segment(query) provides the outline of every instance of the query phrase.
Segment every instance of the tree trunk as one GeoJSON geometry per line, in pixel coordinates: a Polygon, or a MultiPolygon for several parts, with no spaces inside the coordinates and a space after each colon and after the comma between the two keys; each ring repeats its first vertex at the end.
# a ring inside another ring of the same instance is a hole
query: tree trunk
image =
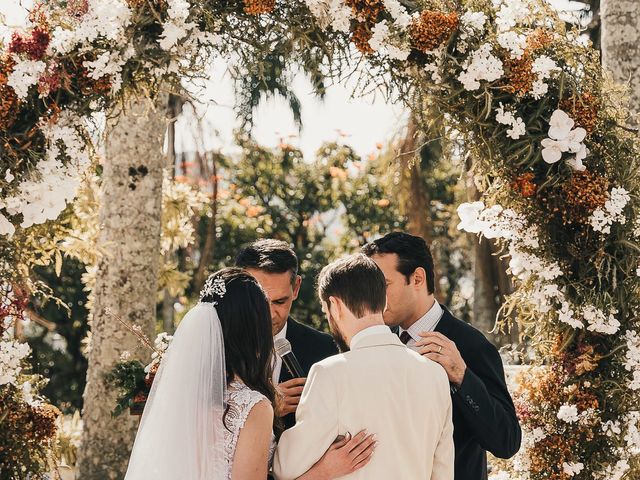
{"type": "Polygon", "coordinates": [[[147,362],[151,354],[138,344],[135,338],[107,313],[108,309],[130,323],[140,326],[145,334],[152,339],[155,329],[158,264],[159,257],[162,183],[162,171],[166,161],[162,154],[162,141],[166,126],[165,111],[167,100],[164,96],[155,105],[149,100],[132,102],[123,114],[107,123],[106,156],[104,167],[100,213],[102,228],[99,243],[109,253],[99,262],[96,285],[93,292],[95,300],[91,322],[92,339],[84,400],[82,444],[78,460],[79,479],[89,480],[123,479],[137,426],[137,418],[124,415],[112,420],[111,412],[115,406],[116,392],[104,382],[104,377],[125,350],[131,352],[132,356],[147,362]]]}
{"type": "Polygon", "coordinates": [[[420,153],[417,149],[417,126],[415,121],[410,117],[407,128],[407,132],[400,148],[402,159],[401,168],[403,169],[401,187],[405,191],[401,193],[404,200],[404,213],[407,217],[407,229],[410,234],[421,237],[426,241],[430,248],[433,257],[435,270],[435,297],[439,302],[443,302],[445,296],[439,287],[440,272],[438,270],[438,246],[434,244],[432,234],[430,197],[423,176],[420,153]]]}
{"type": "Polygon", "coordinates": [[[601,0],[601,9],[602,32],[601,43],[603,64],[612,72],[616,81],[629,85],[630,104],[629,108],[634,116],[629,123],[635,126],[640,125],[638,118],[640,111],[640,2],[636,0],[601,0]]]}
{"type": "MultiPolygon", "coordinates": [[[[203,175],[211,181],[212,190],[211,211],[211,218],[208,219],[208,224],[204,243],[196,273],[193,280],[194,291],[198,292],[203,287],[206,280],[206,275],[213,257],[216,239],[218,200],[218,190],[219,182],[217,166],[217,156],[214,152],[211,156],[212,168],[210,173],[208,167],[202,170],[203,175]]],[[[206,166],[206,156],[201,163],[206,166]]]]}

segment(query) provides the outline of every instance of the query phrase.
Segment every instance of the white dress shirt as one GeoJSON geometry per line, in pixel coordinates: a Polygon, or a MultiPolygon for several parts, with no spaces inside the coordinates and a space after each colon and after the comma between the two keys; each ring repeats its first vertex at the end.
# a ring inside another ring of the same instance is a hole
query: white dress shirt
{"type": "MultiPolygon", "coordinates": [[[[272,380],[274,385],[278,385],[281,371],[282,367],[282,360],[274,351],[274,355],[272,360],[273,370],[273,375],[272,380]]],[[[286,338],[287,326],[286,322],[283,329],[277,334],[273,337],[274,342],[279,339],[286,338]]]]}
{"type": "MultiPolygon", "coordinates": [[[[420,334],[422,332],[433,332],[440,320],[444,312],[437,300],[430,309],[417,321],[406,330],[410,334],[411,338],[407,344],[408,347],[412,347],[421,339],[420,334]]],[[[405,331],[401,326],[399,329],[399,336],[405,331]]]]}

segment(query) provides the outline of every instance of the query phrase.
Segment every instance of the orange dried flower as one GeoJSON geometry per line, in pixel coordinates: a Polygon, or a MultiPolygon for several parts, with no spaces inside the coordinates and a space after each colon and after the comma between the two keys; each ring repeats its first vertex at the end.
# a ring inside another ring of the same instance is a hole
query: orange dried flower
{"type": "Polygon", "coordinates": [[[7,57],[0,59],[0,129],[5,130],[13,125],[19,112],[19,100],[13,88],[7,85],[8,80],[8,76],[13,67],[14,62],[8,55],[7,57]]]}
{"type": "Polygon", "coordinates": [[[511,184],[512,189],[517,192],[521,195],[526,198],[531,197],[535,195],[537,191],[537,186],[534,180],[534,173],[528,172],[517,177],[511,184]]]}
{"type": "Polygon", "coordinates": [[[458,15],[454,12],[450,13],[445,13],[437,11],[424,10],[417,19],[412,22],[409,31],[412,47],[419,51],[426,53],[434,50],[449,40],[449,39],[458,27],[459,23],[458,15]]]}
{"type": "Polygon", "coordinates": [[[528,49],[534,51],[543,49],[549,47],[553,44],[553,32],[546,30],[542,28],[536,28],[527,38],[527,45],[528,49]]]}
{"type": "Polygon", "coordinates": [[[609,181],[604,177],[588,171],[576,172],[569,181],[562,186],[562,190],[564,194],[566,209],[564,213],[565,219],[568,223],[575,221],[582,223],[587,223],[590,216],[598,207],[602,207],[606,202],[608,198],[608,193],[609,181]]]}
{"type": "Polygon", "coordinates": [[[271,13],[275,7],[275,0],[244,0],[244,13],[251,15],[258,15],[271,13]]]}
{"type": "Polygon", "coordinates": [[[384,5],[383,0],[345,0],[345,4],[351,8],[355,17],[361,22],[365,23],[370,27],[376,24],[379,16],[384,9],[384,5]]]}
{"type": "Polygon", "coordinates": [[[366,55],[370,54],[374,52],[373,48],[370,46],[369,41],[372,37],[372,32],[370,27],[366,23],[356,22],[352,28],[352,40],[358,50],[362,53],[366,55]]]}
{"type": "Polygon", "coordinates": [[[525,95],[532,89],[536,76],[532,71],[533,60],[529,51],[525,49],[525,53],[519,58],[512,58],[508,56],[504,59],[505,75],[507,82],[504,88],[509,93],[520,95],[525,95]]]}
{"type": "Polygon", "coordinates": [[[600,105],[598,99],[588,91],[580,95],[574,95],[561,101],[559,105],[560,109],[568,113],[571,118],[575,121],[576,125],[584,128],[588,133],[592,133],[597,123],[597,118],[600,105]]]}

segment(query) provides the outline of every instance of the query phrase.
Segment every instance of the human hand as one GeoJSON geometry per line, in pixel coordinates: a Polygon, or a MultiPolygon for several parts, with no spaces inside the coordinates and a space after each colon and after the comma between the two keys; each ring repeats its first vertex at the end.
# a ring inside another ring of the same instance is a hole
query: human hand
{"type": "Polygon", "coordinates": [[[331,480],[348,475],[362,468],[369,463],[378,443],[375,435],[367,435],[367,432],[363,430],[353,437],[350,434],[345,437],[338,437],[321,458],[312,468],[308,473],[312,475],[310,478],[326,480],[331,480]]]}
{"type": "Polygon", "coordinates": [[[276,386],[277,397],[275,413],[279,417],[283,417],[291,413],[294,413],[297,409],[304,386],[306,382],[306,378],[295,378],[282,383],[276,386]]]}
{"type": "Polygon", "coordinates": [[[423,332],[419,335],[423,338],[417,342],[413,348],[422,355],[440,364],[445,370],[451,383],[459,387],[462,383],[467,367],[455,343],[440,333],[438,332],[423,332]]]}

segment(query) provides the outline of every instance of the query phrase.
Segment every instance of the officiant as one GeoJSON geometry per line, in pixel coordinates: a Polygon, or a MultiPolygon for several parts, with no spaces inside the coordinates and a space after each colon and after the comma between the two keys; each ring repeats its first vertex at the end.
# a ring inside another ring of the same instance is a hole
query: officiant
{"type": "Polygon", "coordinates": [[[307,375],[312,365],[339,352],[331,336],[299,323],[290,316],[292,305],[298,296],[302,280],[298,273],[299,263],[296,254],[286,242],[273,239],[263,239],[252,243],[241,250],[235,259],[236,266],[243,268],[255,277],[267,294],[270,304],[274,342],[284,338],[290,342],[291,348],[303,371],[303,377],[295,378],[283,364],[282,360],[275,354],[273,361],[273,382],[280,397],[276,407],[276,415],[282,418],[285,429],[291,428],[295,423],[295,415],[305,383],[307,375]]]}

